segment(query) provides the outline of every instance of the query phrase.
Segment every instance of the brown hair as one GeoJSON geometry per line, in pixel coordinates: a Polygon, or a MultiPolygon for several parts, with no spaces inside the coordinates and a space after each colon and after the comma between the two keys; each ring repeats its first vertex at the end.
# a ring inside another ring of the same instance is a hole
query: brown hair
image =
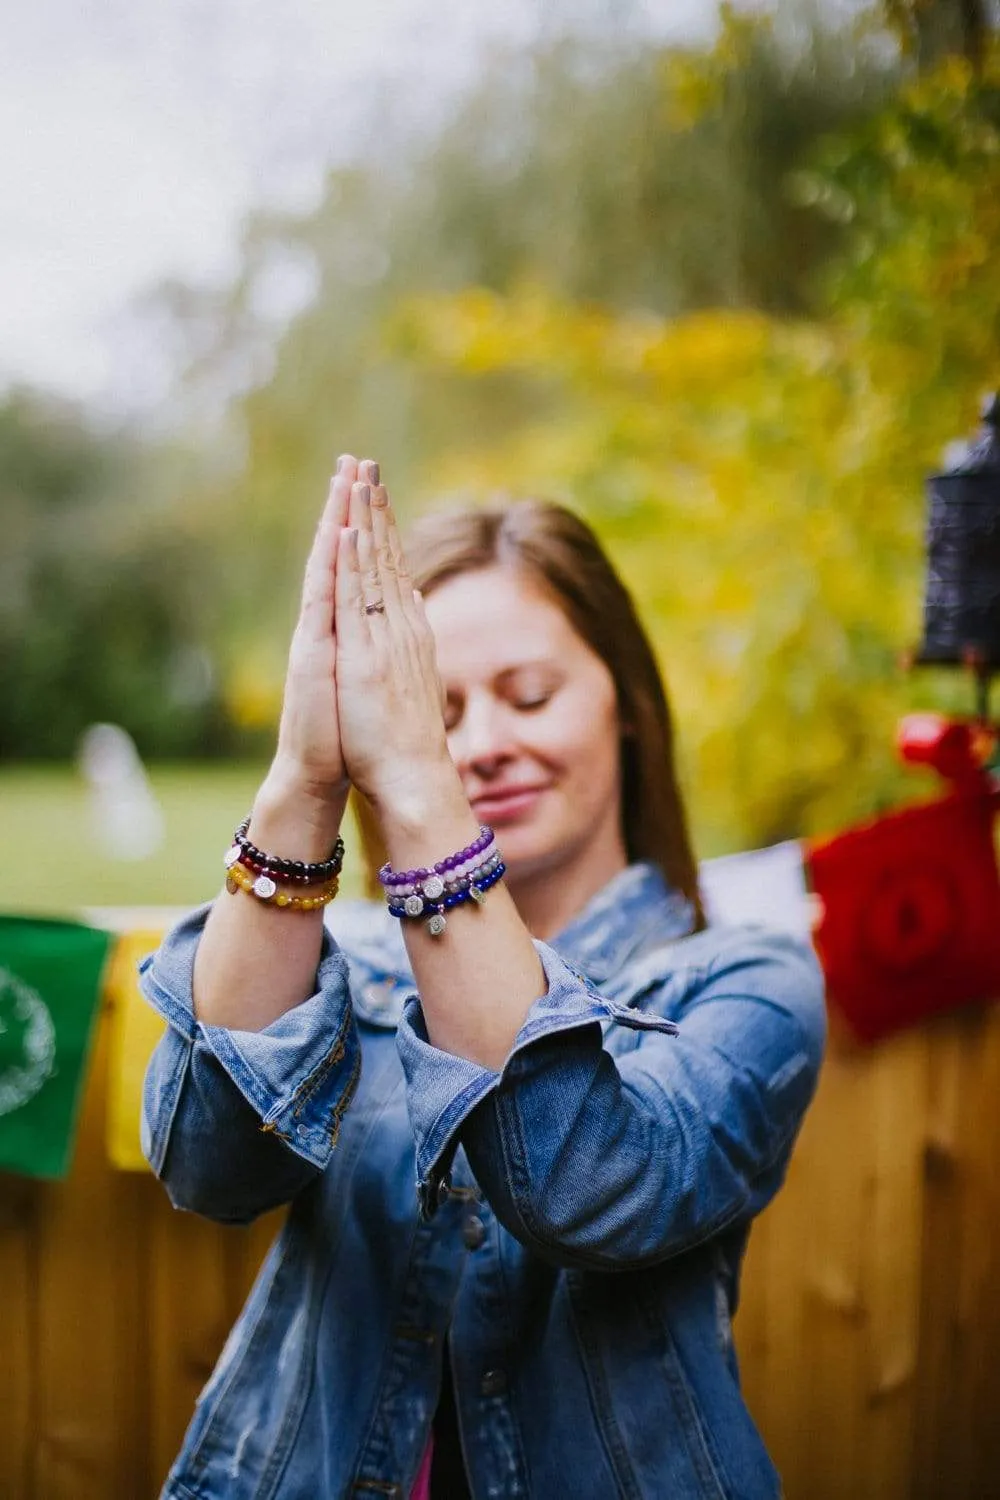
{"type": "MultiPolygon", "coordinates": [[[[589,526],[573,512],[556,503],[529,500],[427,514],[412,527],[404,549],[415,586],[426,596],[453,576],[499,564],[520,568],[554,600],[578,634],[608,667],[614,681],[622,726],[621,763],[623,833],[628,859],[655,861],[671,885],[693,904],[696,930],[704,925],[695,861],[675,769],[672,722],[664,687],[653,651],[628,592],[589,526]]],[[[359,811],[367,854],[373,854],[371,819],[359,811]]]]}

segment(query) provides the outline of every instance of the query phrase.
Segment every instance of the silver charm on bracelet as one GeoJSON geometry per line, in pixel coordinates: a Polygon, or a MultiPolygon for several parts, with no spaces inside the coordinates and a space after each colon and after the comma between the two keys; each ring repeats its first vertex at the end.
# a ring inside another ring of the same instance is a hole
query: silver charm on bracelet
{"type": "Polygon", "coordinates": [[[427,929],[431,937],[436,938],[443,934],[447,925],[445,916],[439,912],[435,912],[429,919],[427,925],[427,929]]]}

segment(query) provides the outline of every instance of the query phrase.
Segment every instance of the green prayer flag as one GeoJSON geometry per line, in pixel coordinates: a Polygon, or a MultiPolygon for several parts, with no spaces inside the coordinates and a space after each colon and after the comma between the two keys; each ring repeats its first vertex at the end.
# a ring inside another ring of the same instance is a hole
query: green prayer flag
{"type": "Polygon", "coordinates": [[[70,1164],[76,1116],[90,1043],[101,994],[102,975],[112,935],[69,921],[0,916],[0,1168],[30,1176],[52,1178],[65,1176],[70,1164]]]}

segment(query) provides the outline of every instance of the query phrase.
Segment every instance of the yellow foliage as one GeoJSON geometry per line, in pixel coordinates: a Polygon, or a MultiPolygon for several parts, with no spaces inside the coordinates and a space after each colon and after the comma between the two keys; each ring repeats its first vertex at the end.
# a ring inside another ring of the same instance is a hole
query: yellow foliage
{"type": "Polygon", "coordinates": [[[268,729],[276,724],[281,708],[283,681],[280,663],[263,657],[245,644],[240,657],[234,662],[224,685],[224,702],[232,721],[241,728],[249,730],[268,729]]]}
{"type": "Polygon", "coordinates": [[[751,311],[707,310],[671,321],[568,303],[528,285],[507,298],[479,289],[407,305],[395,332],[430,370],[464,379],[502,375],[546,390],[545,407],[491,445],[458,441],[435,459],[434,489],[533,491],[574,499],[600,532],[640,601],[671,686],[697,825],[708,847],[726,847],[837,827],[904,793],[891,749],[895,718],[925,689],[898,669],[899,654],[919,638],[923,570],[924,480],[948,441],[969,431],[983,388],[995,379],[1000,305],[1000,184],[996,135],[972,106],[971,91],[984,86],[963,64],[952,62],[914,86],[830,176],[871,229],[834,291],[836,311],[827,323],[786,323],[751,311]]]}

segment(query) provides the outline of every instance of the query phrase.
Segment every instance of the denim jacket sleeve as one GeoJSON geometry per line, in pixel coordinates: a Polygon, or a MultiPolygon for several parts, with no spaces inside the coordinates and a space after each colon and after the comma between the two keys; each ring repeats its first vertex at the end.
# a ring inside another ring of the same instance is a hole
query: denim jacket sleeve
{"type": "Polygon", "coordinates": [[[639,1266],[682,1252],[762,1208],[779,1186],[802,1115],[814,1091],[826,1033],[822,982],[816,959],[805,945],[777,934],[734,929],[722,937],[706,933],[687,940],[692,959],[678,960],[639,1009],[606,1000],[543,944],[538,943],[549,991],[534,1003],[499,1074],[437,1050],[429,1043],[418,1002],[410,1000],[398,1035],[417,1147],[419,1190],[426,1215],[447,1190],[449,1164],[460,1139],[482,1191],[503,1224],[525,1245],[556,1264],[609,1269],[639,1266]],[[629,1048],[611,1034],[624,1025],[639,1033],[629,1048]]]}
{"type": "Polygon", "coordinates": [[[175,1205],[226,1222],[245,1222],[295,1196],[321,1173],[330,1158],[342,1118],[356,1087],[360,1066],[360,1048],[349,998],[347,960],[325,932],[315,994],[259,1032],[202,1024],[193,1014],[192,981],[195,953],[208,911],[204,906],[180,923],[140,968],[140,988],[168,1025],[152,1057],[145,1078],[142,1124],[142,1148],[175,1205]]]}

